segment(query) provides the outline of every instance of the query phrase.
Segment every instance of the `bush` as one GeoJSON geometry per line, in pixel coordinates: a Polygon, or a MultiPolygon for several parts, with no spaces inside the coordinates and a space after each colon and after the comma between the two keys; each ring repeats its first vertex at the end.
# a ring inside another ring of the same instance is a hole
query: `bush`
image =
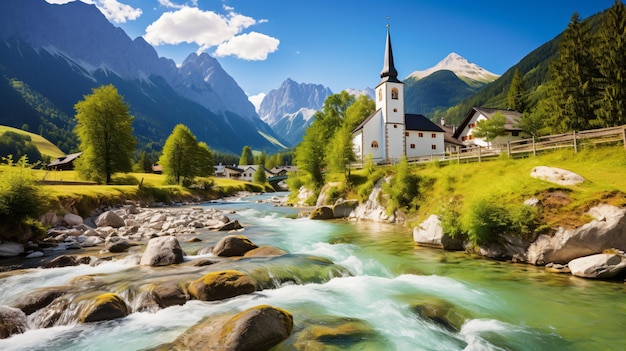
{"type": "Polygon", "coordinates": [[[419,185],[420,179],[418,176],[411,173],[406,158],[404,158],[396,167],[396,173],[389,184],[385,183],[383,185],[383,189],[388,196],[389,201],[387,205],[387,213],[390,214],[394,212],[398,209],[408,210],[409,211],[417,208],[419,204],[419,185]]]}
{"type": "Polygon", "coordinates": [[[454,238],[464,238],[466,234],[461,223],[460,214],[457,209],[458,202],[452,199],[447,203],[445,204],[441,210],[441,217],[440,215],[441,226],[444,234],[448,235],[454,238]]]}
{"type": "Polygon", "coordinates": [[[495,242],[498,235],[507,233],[510,223],[506,210],[502,207],[498,206],[492,201],[481,199],[471,208],[467,225],[467,231],[470,241],[478,245],[485,245],[495,242]]]}

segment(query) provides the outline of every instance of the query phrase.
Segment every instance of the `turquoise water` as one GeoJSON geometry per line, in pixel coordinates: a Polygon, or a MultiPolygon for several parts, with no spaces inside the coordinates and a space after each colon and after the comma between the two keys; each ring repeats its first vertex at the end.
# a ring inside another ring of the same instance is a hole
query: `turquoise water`
{"type": "MultiPolygon", "coordinates": [[[[292,254],[280,259],[247,260],[232,264],[248,271],[262,265],[270,274],[279,274],[276,266],[291,265],[303,278],[310,274],[310,264],[304,257],[316,256],[326,258],[341,266],[341,270],[312,266],[319,278],[284,282],[279,287],[219,302],[190,301],[184,305],[151,312],[138,312],[119,320],[90,324],[75,324],[35,330],[0,341],[0,350],[140,350],[171,341],[188,328],[204,318],[223,313],[239,311],[263,303],[285,308],[293,314],[295,326],[292,336],[274,350],[626,350],[623,331],[626,326],[626,288],[623,283],[595,281],[547,273],[538,267],[479,259],[461,253],[414,247],[411,233],[403,227],[366,222],[330,221],[315,221],[287,218],[298,210],[255,202],[268,196],[258,196],[231,202],[204,205],[235,211],[230,217],[238,219],[246,228],[242,233],[258,245],[276,246],[292,254]],[[446,305],[462,322],[455,328],[421,316],[415,308],[425,303],[446,305]]],[[[76,276],[98,274],[112,283],[126,280],[137,282],[169,275],[200,274],[199,268],[144,269],[129,260],[108,263],[95,267],[81,266],[50,270],[33,269],[0,278],[0,304],[7,304],[16,296],[37,287],[63,285],[76,276]]],[[[197,235],[204,242],[182,245],[190,253],[217,242],[225,233],[205,232],[197,235]]]]}

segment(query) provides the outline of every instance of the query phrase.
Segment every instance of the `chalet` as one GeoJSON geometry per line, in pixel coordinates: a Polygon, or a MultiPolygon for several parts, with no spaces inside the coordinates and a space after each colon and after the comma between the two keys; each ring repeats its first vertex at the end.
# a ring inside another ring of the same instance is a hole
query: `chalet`
{"type": "Polygon", "coordinates": [[[353,149],[358,159],[363,160],[370,154],[376,163],[390,163],[399,161],[404,155],[408,158],[444,153],[444,130],[429,120],[425,116],[417,114],[406,114],[404,107],[404,83],[397,79],[398,74],[394,64],[389,28],[387,26],[387,34],[383,69],[380,75],[381,81],[375,89],[376,101],[376,111],[368,117],[352,131],[353,149]]]}
{"type": "Polygon", "coordinates": [[[161,174],[163,173],[163,169],[162,165],[156,164],[157,163],[153,164],[152,163],[151,169],[154,174],[161,174]]]}
{"type": "Polygon", "coordinates": [[[462,142],[455,138],[454,135],[456,131],[456,127],[446,124],[443,118],[439,126],[444,132],[444,148],[445,152],[457,152],[465,146],[462,142]]]}
{"type": "MultiPolygon", "coordinates": [[[[254,176],[259,166],[260,165],[240,165],[239,168],[243,170],[241,177],[241,180],[248,181],[254,181],[254,176]]],[[[265,168],[266,167],[261,166],[265,172],[266,177],[271,177],[275,175],[265,168]]]]}
{"type": "Polygon", "coordinates": [[[522,117],[521,113],[513,110],[477,107],[473,107],[468,113],[455,132],[454,138],[460,141],[466,146],[476,146],[489,147],[492,145],[505,145],[507,142],[521,139],[521,135],[522,129],[518,125],[522,117]],[[504,127],[506,135],[497,138],[490,143],[486,140],[482,138],[475,138],[474,134],[477,122],[490,119],[498,113],[505,115],[505,123],[504,127]]]}
{"type": "Polygon", "coordinates": [[[217,177],[224,177],[226,176],[225,171],[225,167],[227,166],[221,164],[213,166],[214,168],[214,176],[217,177]]]}
{"type": "Polygon", "coordinates": [[[78,152],[80,153],[76,153],[62,156],[54,160],[45,167],[49,170],[72,170],[75,168],[74,161],[79,158],[82,154],[82,152],[78,152]]]}
{"type": "Polygon", "coordinates": [[[241,179],[242,175],[244,172],[244,170],[235,166],[230,166],[226,165],[228,166],[224,166],[224,176],[225,178],[234,179],[241,179]]]}
{"type": "Polygon", "coordinates": [[[287,165],[283,166],[277,166],[273,167],[270,171],[273,175],[274,176],[285,176],[289,174],[287,173],[297,173],[298,169],[297,166],[287,165]]]}

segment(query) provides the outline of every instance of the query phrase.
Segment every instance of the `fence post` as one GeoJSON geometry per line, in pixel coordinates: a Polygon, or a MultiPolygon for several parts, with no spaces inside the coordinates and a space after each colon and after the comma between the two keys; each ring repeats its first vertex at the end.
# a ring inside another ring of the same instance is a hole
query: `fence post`
{"type": "Polygon", "coordinates": [[[509,159],[511,156],[511,148],[510,141],[507,141],[507,152],[509,159]]]}
{"type": "Polygon", "coordinates": [[[533,152],[533,156],[536,156],[536,151],[535,136],[533,136],[532,139],[533,152]]]}
{"type": "Polygon", "coordinates": [[[622,129],[623,140],[624,144],[624,148],[626,149],[626,126],[623,126],[622,129]]]}
{"type": "Polygon", "coordinates": [[[574,129],[573,133],[573,137],[574,149],[575,153],[577,153],[577,143],[576,132],[574,129]]]}
{"type": "Polygon", "coordinates": [[[482,150],[482,146],[479,146],[478,151],[478,161],[480,164],[481,160],[482,150]]]}
{"type": "MultiPolygon", "coordinates": [[[[457,164],[460,164],[460,158],[461,148],[459,147],[456,148],[457,154],[457,164]]],[[[626,142],[625,143],[625,148],[626,146],[626,142]]],[[[625,139],[626,140],[626,136],[625,139]]],[[[625,132],[626,134],[626,131],[625,132]]]]}

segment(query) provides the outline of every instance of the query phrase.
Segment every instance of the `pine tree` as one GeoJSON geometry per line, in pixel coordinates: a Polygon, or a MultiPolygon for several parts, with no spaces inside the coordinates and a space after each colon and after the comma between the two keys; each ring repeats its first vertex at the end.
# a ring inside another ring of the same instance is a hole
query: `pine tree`
{"type": "Polygon", "coordinates": [[[517,111],[521,113],[525,112],[527,105],[527,91],[520,71],[516,69],[513,76],[509,89],[507,96],[508,108],[517,111]]]}
{"type": "Polygon", "coordinates": [[[579,21],[578,13],[575,13],[572,18],[560,41],[557,55],[550,64],[550,74],[551,78],[548,84],[547,97],[537,109],[543,113],[546,120],[546,126],[554,133],[560,133],[575,130],[584,130],[590,127],[589,121],[594,116],[592,104],[594,94],[592,82],[594,75],[594,64],[589,47],[593,44],[588,23],[579,21]]]}
{"type": "Polygon", "coordinates": [[[253,164],[254,160],[254,158],[251,147],[247,145],[242,148],[242,153],[239,161],[239,165],[249,165],[253,164]]]}
{"type": "Polygon", "coordinates": [[[267,181],[267,177],[265,173],[265,169],[263,165],[261,164],[259,164],[255,172],[254,177],[254,181],[257,183],[261,184],[265,184],[267,181]]]}
{"type": "Polygon", "coordinates": [[[595,104],[595,119],[591,121],[594,126],[603,127],[611,127],[626,124],[626,10],[621,1],[616,0],[614,4],[607,12],[599,28],[594,55],[597,62],[599,75],[596,81],[598,94],[595,104]]]}

